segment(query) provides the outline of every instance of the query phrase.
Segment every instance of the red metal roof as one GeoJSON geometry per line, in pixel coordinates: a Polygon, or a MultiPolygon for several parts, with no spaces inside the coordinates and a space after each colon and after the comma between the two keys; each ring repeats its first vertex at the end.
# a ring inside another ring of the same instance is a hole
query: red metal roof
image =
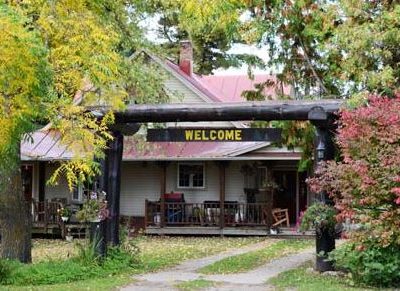
{"type": "MultiPolygon", "coordinates": [[[[269,144],[261,142],[197,142],[193,143],[189,142],[146,142],[144,147],[138,145],[136,141],[131,137],[125,137],[123,159],[126,160],[158,160],[189,159],[227,159],[240,156],[244,153],[248,153],[269,144]]],[[[188,82],[205,95],[210,100],[204,100],[210,102],[236,102],[245,101],[241,95],[243,91],[255,89],[254,85],[269,80],[276,81],[275,76],[265,75],[256,75],[253,81],[246,74],[233,76],[232,75],[220,76],[201,76],[194,74],[190,76],[180,70],[179,66],[167,60],[166,65],[181,76],[184,80],[188,82]]],[[[22,160],[67,160],[72,158],[73,154],[66,150],[66,146],[59,144],[60,134],[57,130],[47,130],[37,131],[32,134],[34,142],[24,141],[21,147],[21,152],[22,160]]],[[[276,96],[275,88],[270,87],[265,90],[266,95],[276,96]]],[[[289,94],[290,86],[284,86],[283,90],[285,94],[289,94]]],[[[270,155],[270,159],[278,159],[277,153],[275,152],[270,155]]],[[[74,99],[79,102],[82,94],[78,92],[74,99]]],[[[297,152],[292,158],[298,158],[297,152]]],[[[268,154],[264,154],[264,158],[268,159],[268,154]]],[[[247,155],[242,158],[251,158],[251,156],[247,155]]],[[[287,151],[282,149],[282,153],[287,151]]]]}
{"type": "Polygon", "coordinates": [[[264,83],[269,81],[276,85],[274,85],[265,87],[263,92],[267,98],[273,99],[276,97],[277,93],[283,90],[283,94],[290,95],[291,87],[287,85],[280,86],[275,75],[261,74],[254,75],[254,79],[250,79],[247,74],[237,75],[207,75],[201,76],[194,73],[190,76],[181,70],[179,66],[168,60],[166,64],[188,82],[194,86],[204,94],[212,101],[217,102],[241,102],[246,101],[242,94],[245,91],[257,90],[256,89],[255,85],[264,83]]]}
{"type": "MultiPolygon", "coordinates": [[[[278,151],[271,151],[271,153],[263,153],[262,156],[258,155],[252,155],[251,152],[269,145],[264,142],[147,142],[143,144],[132,137],[124,137],[124,145],[123,160],[127,161],[166,160],[183,160],[187,159],[194,160],[212,160],[235,159],[269,159],[273,160],[280,159],[297,159],[301,156],[298,152],[288,151],[284,149],[278,151]]],[[[44,130],[35,132],[32,137],[35,142],[24,141],[21,146],[22,160],[26,161],[31,160],[47,161],[68,160],[72,158],[73,154],[66,149],[67,148],[59,143],[60,135],[56,130],[44,130]]]]}

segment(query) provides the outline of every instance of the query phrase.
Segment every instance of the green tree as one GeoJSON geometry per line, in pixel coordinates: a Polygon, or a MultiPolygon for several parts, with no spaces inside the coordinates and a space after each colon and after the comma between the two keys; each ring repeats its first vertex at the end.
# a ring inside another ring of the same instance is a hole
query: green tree
{"type": "Polygon", "coordinates": [[[65,175],[70,187],[79,182],[84,182],[87,178],[99,173],[98,165],[94,160],[103,157],[103,151],[111,137],[107,128],[114,120],[111,112],[100,123],[93,115],[86,112],[85,106],[101,104],[120,109],[134,97],[139,102],[158,102],[158,97],[166,98],[161,89],[160,77],[145,58],[138,56],[134,58],[127,58],[128,54],[135,53],[148,45],[142,41],[141,30],[137,27],[136,15],[129,1],[101,1],[67,0],[56,1],[34,0],[31,1],[8,1],[0,5],[0,26],[2,33],[0,37],[0,159],[0,225],[2,236],[1,256],[27,262],[31,261],[30,250],[31,224],[30,205],[26,205],[22,193],[20,177],[20,143],[22,139],[31,139],[29,133],[42,124],[50,123],[63,134],[61,142],[75,154],[74,158],[60,167],[53,177],[53,182],[61,175],[65,175]],[[142,80],[153,81],[154,86],[149,90],[149,85],[142,80]]]}
{"type": "MultiPolygon", "coordinates": [[[[210,49],[218,52],[225,52],[234,43],[245,43],[265,47],[265,54],[269,56],[268,66],[277,68],[279,79],[295,87],[299,97],[312,94],[321,98],[341,96],[350,96],[361,91],[367,91],[392,95],[399,86],[399,52],[396,45],[399,41],[400,29],[399,18],[400,4],[396,1],[337,0],[333,1],[319,0],[241,0],[211,1],[191,0],[187,1],[177,0],[153,0],[151,8],[156,11],[161,11],[164,35],[170,33],[176,38],[180,38],[179,33],[195,41],[200,38],[207,48],[207,40],[218,39],[210,49]]],[[[211,52],[198,58],[199,66],[216,60],[211,52]]],[[[229,55],[220,55],[228,61],[229,55]]],[[[223,62],[215,62],[219,67],[223,62]]]]}

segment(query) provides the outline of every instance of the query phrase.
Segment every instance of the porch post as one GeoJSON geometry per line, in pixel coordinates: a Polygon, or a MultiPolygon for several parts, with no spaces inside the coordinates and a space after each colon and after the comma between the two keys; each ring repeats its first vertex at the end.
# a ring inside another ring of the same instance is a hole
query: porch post
{"type": "Polygon", "coordinates": [[[119,229],[120,207],[120,197],[121,175],[121,169],[123,149],[123,134],[118,131],[114,131],[113,134],[114,139],[110,142],[109,147],[107,151],[106,166],[105,168],[107,169],[104,183],[105,182],[108,204],[109,202],[108,208],[110,212],[110,217],[107,221],[107,225],[106,229],[107,235],[107,241],[113,245],[119,245],[119,229]]]}
{"type": "MultiPolygon", "coordinates": [[[[313,122],[316,127],[316,140],[315,161],[318,163],[322,161],[326,161],[334,159],[335,151],[335,146],[333,140],[333,123],[330,119],[325,122],[313,122]]],[[[332,261],[328,261],[328,253],[335,249],[335,236],[332,232],[332,230],[324,230],[321,234],[316,236],[316,250],[317,254],[316,261],[316,270],[322,272],[333,270],[333,266],[332,261]]],[[[325,191],[319,193],[321,201],[329,205],[333,205],[333,202],[325,191]]]]}
{"type": "Polygon", "coordinates": [[[39,182],[38,189],[39,193],[38,194],[38,198],[39,202],[41,202],[45,201],[46,178],[45,173],[46,162],[42,161],[39,161],[38,164],[39,171],[38,172],[38,178],[39,182]]]}
{"type": "Polygon", "coordinates": [[[161,162],[160,165],[161,169],[160,182],[160,208],[161,216],[160,227],[164,227],[165,225],[165,195],[164,195],[166,192],[166,175],[167,163],[165,162],[161,162]]]}
{"type": "Polygon", "coordinates": [[[222,161],[220,162],[219,163],[219,172],[220,192],[220,228],[223,229],[225,225],[225,179],[225,174],[226,162],[222,161]]]}

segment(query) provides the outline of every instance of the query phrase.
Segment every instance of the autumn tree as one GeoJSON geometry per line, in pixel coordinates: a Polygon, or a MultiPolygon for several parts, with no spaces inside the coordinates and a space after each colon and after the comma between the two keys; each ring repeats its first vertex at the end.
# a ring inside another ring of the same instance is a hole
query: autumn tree
{"type": "Polygon", "coordinates": [[[29,133],[48,122],[62,133],[61,142],[69,148],[75,155],[74,159],[61,165],[56,174],[65,175],[70,187],[79,182],[84,182],[87,178],[99,173],[98,164],[94,161],[102,158],[107,142],[112,138],[107,127],[114,121],[111,112],[99,123],[92,114],[86,112],[85,106],[96,104],[108,105],[111,109],[121,109],[126,103],[133,102],[131,98],[133,93],[138,102],[158,102],[160,95],[162,83],[159,76],[145,58],[138,56],[134,58],[127,58],[133,53],[137,53],[141,47],[146,46],[137,23],[134,9],[130,9],[130,1],[96,1],[74,0],[51,1],[35,0],[33,1],[7,1],[0,5],[0,26],[2,33],[0,37],[0,160],[0,225],[2,236],[1,257],[16,259],[25,262],[30,262],[30,243],[31,229],[30,206],[25,203],[22,195],[19,169],[20,165],[20,143],[22,139],[31,140],[29,133]],[[153,85],[150,89],[148,83],[142,80],[150,81],[153,85]]]}

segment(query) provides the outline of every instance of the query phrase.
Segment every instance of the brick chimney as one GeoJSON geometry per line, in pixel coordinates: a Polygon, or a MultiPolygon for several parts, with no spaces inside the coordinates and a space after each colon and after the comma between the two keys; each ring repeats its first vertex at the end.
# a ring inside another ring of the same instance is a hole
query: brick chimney
{"type": "Polygon", "coordinates": [[[193,50],[192,43],[188,40],[184,40],[180,42],[180,48],[179,63],[179,67],[183,72],[189,76],[191,76],[193,72],[193,50]]]}

